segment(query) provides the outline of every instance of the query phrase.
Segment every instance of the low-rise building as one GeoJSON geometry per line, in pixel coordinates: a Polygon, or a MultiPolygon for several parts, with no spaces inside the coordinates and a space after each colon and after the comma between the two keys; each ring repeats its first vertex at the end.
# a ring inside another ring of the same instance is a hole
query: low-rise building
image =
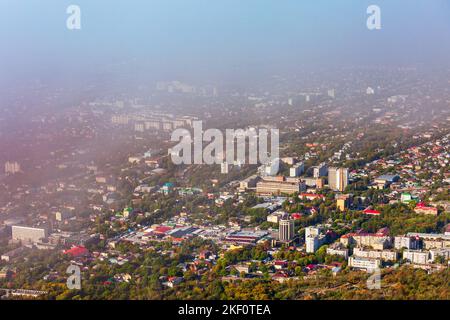
{"type": "Polygon", "coordinates": [[[348,265],[353,268],[367,270],[367,271],[372,270],[374,270],[381,267],[381,260],[379,259],[367,258],[353,257],[353,256],[348,258],[348,265]]]}

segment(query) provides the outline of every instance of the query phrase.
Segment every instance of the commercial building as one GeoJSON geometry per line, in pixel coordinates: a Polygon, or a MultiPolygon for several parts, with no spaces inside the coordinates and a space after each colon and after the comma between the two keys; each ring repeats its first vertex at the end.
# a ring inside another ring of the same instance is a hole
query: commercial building
{"type": "Polygon", "coordinates": [[[254,244],[262,238],[268,235],[268,232],[264,231],[236,231],[238,232],[233,232],[227,235],[224,240],[225,242],[237,244],[254,244]]]}
{"type": "Polygon", "coordinates": [[[258,182],[256,186],[256,190],[257,194],[264,195],[271,195],[292,194],[297,193],[301,191],[301,183],[291,182],[285,181],[284,177],[278,177],[274,180],[263,179],[265,180],[258,182]]]}

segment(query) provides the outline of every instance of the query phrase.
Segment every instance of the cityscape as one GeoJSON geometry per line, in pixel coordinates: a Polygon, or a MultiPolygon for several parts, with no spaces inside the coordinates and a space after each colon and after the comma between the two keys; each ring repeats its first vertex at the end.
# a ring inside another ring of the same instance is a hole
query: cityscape
{"type": "MultiPolygon", "coordinates": [[[[186,70],[187,74],[163,73],[137,61],[122,61],[107,67],[83,62],[86,71],[69,75],[47,62],[48,73],[38,77],[24,76],[0,55],[7,74],[2,72],[0,94],[0,300],[8,300],[342,300],[450,300],[450,64],[438,60],[450,49],[449,24],[435,47],[424,49],[431,65],[401,57],[393,63],[353,63],[303,67],[301,57],[287,67],[275,64],[254,75],[251,70],[257,65],[232,71],[222,76],[205,76],[186,70]],[[180,153],[177,143],[189,141],[180,153]],[[259,142],[252,146],[251,132],[259,142]]],[[[63,32],[89,33],[89,5],[80,1],[82,27],[63,32]]],[[[383,24],[381,30],[366,30],[367,4],[362,0],[362,30],[388,33],[389,23],[383,24]]],[[[63,7],[61,19],[70,18],[63,7]]],[[[387,51],[384,60],[396,55],[387,51]]]]}

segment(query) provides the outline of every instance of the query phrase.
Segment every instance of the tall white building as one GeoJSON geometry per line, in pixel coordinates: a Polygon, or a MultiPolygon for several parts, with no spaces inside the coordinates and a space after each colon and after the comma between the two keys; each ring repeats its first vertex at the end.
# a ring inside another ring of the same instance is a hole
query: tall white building
{"type": "Polygon", "coordinates": [[[319,248],[325,241],[325,237],[321,232],[321,228],[319,227],[314,227],[310,226],[312,227],[307,227],[305,230],[305,236],[306,252],[309,253],[315,253],[319,248]]]}

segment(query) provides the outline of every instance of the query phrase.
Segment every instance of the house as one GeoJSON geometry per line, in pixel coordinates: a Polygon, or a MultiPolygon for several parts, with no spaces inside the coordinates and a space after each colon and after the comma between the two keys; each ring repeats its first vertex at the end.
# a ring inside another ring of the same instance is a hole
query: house
{"type": "Polygon", "coordinates": [[[73,258],[85,257],[89,255],[89,250],[82,246],[76,246],[64,251],[63,253],[72,257],[73,258]]]}
{"type": "Polygon", "coordinates": [[[371,215],[378,216],[382,213],[380,211],[367,208],[364,211],[363,209],[363,213],[367,215],[371,215]]]}
{"type": "Polygon", "coordinates": [[[174,288],[176,285],[180,284],[183,280],[183,278],[181,277],[170,277],[169,276],[168,281],[162,283],[162,285],[166,286],[170,288],[174,288]]]}

